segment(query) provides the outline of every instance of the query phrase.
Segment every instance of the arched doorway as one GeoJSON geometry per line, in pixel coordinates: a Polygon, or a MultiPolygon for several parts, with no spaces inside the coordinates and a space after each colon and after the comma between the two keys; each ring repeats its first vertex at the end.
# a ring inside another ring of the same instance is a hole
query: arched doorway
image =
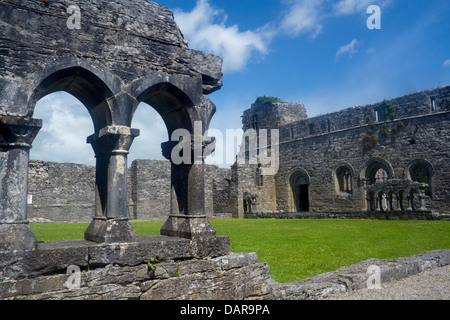
{"type": "Polygon", "coordinates": [[[290,188],[290,212],[307,212],[310,210],[310,206],[309,187],[310,183],[308,174],[302,169],[296,169],[290,176],[289,182],[290,188]]]}

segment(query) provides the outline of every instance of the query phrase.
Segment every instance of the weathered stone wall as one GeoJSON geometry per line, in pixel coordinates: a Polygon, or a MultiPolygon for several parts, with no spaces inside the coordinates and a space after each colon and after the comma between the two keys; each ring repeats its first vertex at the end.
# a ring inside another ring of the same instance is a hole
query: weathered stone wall
{"type": "MultiPolygon", "coordinates": [[[[67,163],[61,163],[38,161],[30,161],[29,170],[29,183],[28,194],[32,196],[32,204],[28,204],[28,216],[31,221],[42,222],[89,222],[95,214],[95,167],[91,166],[67,163]]],[[[170,184],[171,174],[169,161],[151,160],[134,160],[128,171],[127,187],[128,191],[128,208],[130,218],[136,220],[166,220],[170,213],[170,184]]],[[[231,211],[229,199],[230,195],[230,170],[211,165],[205,165],[206,176],[205,183],[206,212],[208,217],[231,217],[231,211]]]]}
{"type": "Polygon", "coordinates": [[[167,218],[170,212],[170,163],[166,161],[138,160],[134,160],[129,171],[128,182],[128,191],[129,195],[128,200],[130,215],[131,219],[146,220],[163,220],[167,218]]]}
{"type": "Polygon", "coordinates": [[[56,273],[25,278],[2,278],[0,285],[0,299],[7,300],[125,300],[129,299],[154,300],[317,300],[335,297],[344,293],[351,293],[367,287],[367,282],[370,275],[367,271],[369,266],[379,266],[381,286],[386,286],[390,281],[397,280],[432,269],[447,266],[450,262],[450,250],[437,250],[409,257],[390,260],[370,259],[354,265],[343,267],[337,270],[314,276],[303,281],[279,283],[270,278],[270,267],[264,262],[257,262],[256,253],[234,253],[203,259],[192,259],[181,261],[156,261],[153,266],[143,263],[134,265],[112,264],[95,268],[80,270],[78,284],[74,287],[73,274],[56,273]]]}
{"type": "Polygon", "coordinates": [[[307,113],[304,104],[300,103],[270,103],[259,105],[254,103],[249,110],[244,111],[242,121],[244,131],[250,129],[255,129],[255,123],[258,123],[258,129],[268,129],[277,128],[296,121],[307,118],[307,113]]]}
{"type": "MultiPolygon", "coordinates": [[[[359,212],[368,210],[365,190],[366,178],[365,171],[373,160],[387,165],[391,172],[388,178],[404,180],[411,179],[409,169],[413,163],[426,163],[431,171],[430,196],[425,200],[427,209],[439,213],[449,213],[450,193],[448,189],[450,182],[449,168],[450,127],[449,123],[450,97],[450,85],[389,100],[396,111],[392,115],[383,117],[379,103],[355,107],[328,114],[306,119],[300,117],[296,121],[280,126],[267,127],[265,123],[260,124],[260,128],[280,129],[279,161],[280,165],[278,173],[272,177],[275,182],[275,187],[269,183],[256,188],[251,182],[255,180],[256,165],[233,166],[233,180],[236,185],[232,187],[236,216],[242,217],[243,209],[239,203],[246,192],[250,192],[265,195],[257,199],[266,199],[268,194],[276,194],[276,209],[262,200],[257,202],[258,212],[293,211],[293,198],[290,178],[294,172],[303,172],[308,184],[309,212],[359,212]],[[342,166],[347,167],[351,174],[350,180],[351,188],[350,192],[340,192],[337,179],[337,169],[342,166]],[[367,144],[367,136],[375,140],[367,144]]],[[[258,114],[259,107],[253,105],[243,116],[243,127],[248,128],[254,113],[258,114]]],[[[268,106],[262,106],[261,110],[267,110],[268,106]]],[[[274,111],[276,118],[279,111],[274,111]]]]}
{"type": "Polygon", "coordinates": [[[32,221],[54,221],[77,222],[87,222],[91,220],[95,212],[95,168],[91,166],[68,163],[61,163],[37,161],[30,161],[29,168],[29,173],[28,194],[32,196],[32,204],[28,204],[28,218],[32,221]]]}
{"type": "MultiPolygon", "coordinates": [[[[80,0],[76,2],[65,0],[46,1],[34,0],[25,1],[9,0],[0,2],[0,24],[2,31],[2,50],[0,67],[2,71],[0,78],[0,114],[13,114],[24,115],[31,114],[33,106],[28,103],[37,84],[49,70],[45,70],[45,63],[53,72],[62,67],[81,65],[100,73],[102,77],[113,82],[119,79],[111,79],[117,76],[127,85],[148,74],[150,69],[154,72],[180,73],[204,78],[203,89],[207,94],[221,87],[221,59],[210,54],[188,49],[186,41],[173,19],[173,14],[169,9],[154,2],[141,0],[116,2],[101,0],[92,1],[80,0]],[[67,28],[68,19],[71,15],[66,10],[75,3],[81,9],[81,30],[67,28]]],[[[65,85],[66,90],[81,94],[82,89],[65,85]]]]}
{"type": "Polygon", "coordinates": [[[205,168],[206,177],[205,182],[205,199],[206,203],[205,206],[206,213],[208,217],[227,218],[231,217],[232,209],[230,205],[231,179],[231,169],[222,168],[212,165],[206,165],[205,168]]]}

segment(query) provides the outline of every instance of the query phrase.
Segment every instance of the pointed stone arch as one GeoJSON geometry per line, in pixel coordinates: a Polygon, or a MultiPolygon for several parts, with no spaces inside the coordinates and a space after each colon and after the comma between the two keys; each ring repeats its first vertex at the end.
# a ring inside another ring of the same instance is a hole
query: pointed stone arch
{"type": "Polygon", "coordinates": [[[306,212],[310,211],[310,177],[308,173],[302,168],[296,168],[290,172],[288,184],[289,188],[289,212],[306,212]]]}

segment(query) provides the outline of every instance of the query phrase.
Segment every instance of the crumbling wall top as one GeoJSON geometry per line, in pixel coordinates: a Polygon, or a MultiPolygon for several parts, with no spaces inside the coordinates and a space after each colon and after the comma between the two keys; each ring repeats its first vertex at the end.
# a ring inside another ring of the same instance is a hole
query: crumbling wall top
{"type": "MultiPolygon", "coordinates": [[[[187,43],[175,22],[171,11],[156,3],[144,0],[122,1],[90,0],[80,0],[76,2],[68,0],[54,0],[50,1],[32,0],[25,1],[15,0],[5,0],[0,2],[0,27],[1,31],[0,48],[0,115],[8,114],[21,116],[29,114],[27,106],[32,98],[33,91],[48,76],[57,71],[78,67],[88,70],[98,77],[110,90],[110,94],[129,93],[126,87],[152,73],[160,75],[161,81],[172,75],[182,75],[195,79],[199,78],[204,94],[209,94],[222,86],[221,58],[210,54],[188,49],[187,43]],[[79,8],[79,12],[68,9],[74,5],[79,8]],[[78,19],[79,25],[71,24],[74,19],[78,19]]],[[[38,97],[70,86],[74,74],[72,73],[56,86],[45,88],[38,97]]],[[[97,84],[94,88],[85,86],[80,82],[78,88],[85,95],[94,95],[89,91],[102,90],[97,84]]]]}

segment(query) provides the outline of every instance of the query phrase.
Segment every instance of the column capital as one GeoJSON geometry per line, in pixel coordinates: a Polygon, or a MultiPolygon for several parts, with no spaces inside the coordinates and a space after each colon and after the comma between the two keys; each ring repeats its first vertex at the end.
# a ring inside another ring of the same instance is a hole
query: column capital
{"type": "Polygon", "coordinates": [[[34,119],[27,117],[4,116],[0,116],[0,147],[10,149],[14,148],[29,149],[32,147],[32,143],[37,135],[42,126],[42,120],[38,119],[34,119]]]}
{"type": "Polygon", "coordinates": [[[123,126],[108,126],[98,131],[100,132],[95,133],[87,138],[87,143],[91,144],[97,157],[108,155],[123,154],[128,154],[134,138],[140,135],[140,131],[137,129],[133,129],[129,127],[123,126]]]}
{"type": "Polygon", "coordinates": [[[185,149],[189,148],[191,157],[192,164],[196,160],[200,160],[199,157],[200,156],[202,161],[208,156],[214,152],[216,141],[215,137],[209,137],[201,139],[192,134],[191,136],[191,140],[187,142],[173,141],[168,141],[161,144],[162,151],[162,155],[168,160],[172,160],[172,150],[181,143],[187,143],[181,147],[185,149]],[[195,149],[198,148],[198,150],[195,149]]]}

